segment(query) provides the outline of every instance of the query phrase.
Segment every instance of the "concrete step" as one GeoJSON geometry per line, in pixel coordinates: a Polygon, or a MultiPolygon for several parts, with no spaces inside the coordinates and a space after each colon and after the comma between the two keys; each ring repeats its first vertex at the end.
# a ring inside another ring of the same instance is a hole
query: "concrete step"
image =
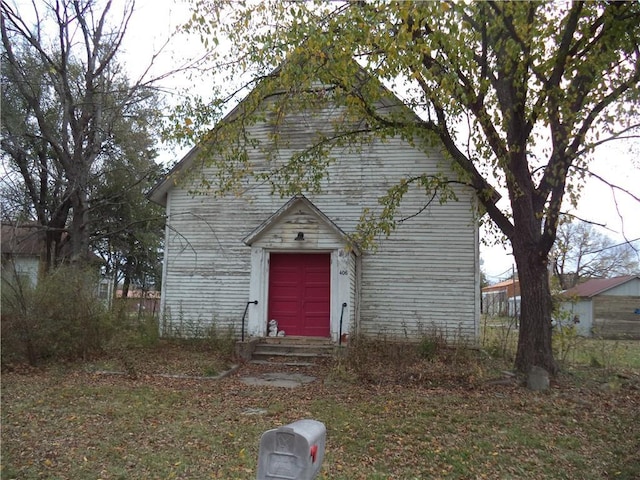
{"type": "Polygon", "coordinates": [[[282,337],[264,337],[260,339],[260,343],[263,344],[297,345],[334,345],[333,341],[329,338],[321,337],[288,336],[287,336],[282,337]]]}
{"type": "Polygon", "coordinates": [[[252,356],[252,360],[259,361],[271,361],[301,363],[312,363],[314,359],[321,358],[327,358],[333,355],[335,348],[334,344],[328,339],[319,339],[300,337],[267,337],[256,344],[252,356]]]}
{"type": "Polygon", "coordinates": [[[287,360],[279,359],[278,360],[271,358],[270,360],[266,360],[254,359],[250,361],[251,364],[260,365],[266,365],[279,367],[283,366],[290,367],[316,367],[317,365],[315,362],[311,361],[287,360]]]}
{"type": "Polygon", "coordinates": [[[257,344],[253,353],[281,355],[288,355],[311,356],[316,355],[320,356],[327,355],[329,356],[333,353],[334,347],[333,345],[307,345],[297,344],[293,345],[273,344],[257,344]]]}

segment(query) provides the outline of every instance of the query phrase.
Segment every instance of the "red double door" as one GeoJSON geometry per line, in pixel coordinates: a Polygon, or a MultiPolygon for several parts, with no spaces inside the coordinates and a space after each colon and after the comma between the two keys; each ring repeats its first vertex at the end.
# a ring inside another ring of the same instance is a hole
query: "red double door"
{"type": "Polygon", "coordinates": [[[268,320],[275,319],[278,323],[278,329],[283,330],[287,336],[299,336],[330,337],[330,254],[270,253],[268,320]]]}

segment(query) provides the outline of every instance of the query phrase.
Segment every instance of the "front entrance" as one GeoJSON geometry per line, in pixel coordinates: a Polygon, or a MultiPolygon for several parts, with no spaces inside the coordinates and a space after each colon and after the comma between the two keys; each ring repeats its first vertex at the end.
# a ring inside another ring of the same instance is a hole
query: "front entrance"
{"type": "Polygon", "coordinates": [[[330,253],[314,254],[290,253],[271,253],[269,267],[268,320],[275,319],[278,323],[278,329],[283,330],[287,336],[299,336],[330,337],[330,299],[331,287],[330,283],[331,257],[330,253]]]}

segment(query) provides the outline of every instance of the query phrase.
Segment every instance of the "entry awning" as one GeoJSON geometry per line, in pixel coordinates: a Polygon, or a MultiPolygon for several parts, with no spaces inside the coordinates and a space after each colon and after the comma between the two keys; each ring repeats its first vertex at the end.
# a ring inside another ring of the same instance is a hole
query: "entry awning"
{"type": "Polygon", "coordinates": [[[356,244],[354,244],[349,236],[335,223],[302,194],[299,194],[294,196],[243,239],[244,243],[249,246],[261,238],[276,225],[297,209],[304,207],[316,217],[318,221],[331,231],[351,247],[352,251],[357,255],[361,254],[356,244]]]}

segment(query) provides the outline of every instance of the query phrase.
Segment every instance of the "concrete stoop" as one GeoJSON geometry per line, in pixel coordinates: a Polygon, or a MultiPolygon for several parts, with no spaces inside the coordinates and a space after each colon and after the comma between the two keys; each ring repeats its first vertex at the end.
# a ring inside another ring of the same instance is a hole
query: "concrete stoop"
{"type": "Polygon", "coordinates": [[[253,347],[251,357],[251,362],[266,364],[274,363],[291,366],[313,366],[317,360],[322,359],[330,358],[334,355],[335,345],[330,339],[309,337],[266,337],[258,340],[253,347]]]}

